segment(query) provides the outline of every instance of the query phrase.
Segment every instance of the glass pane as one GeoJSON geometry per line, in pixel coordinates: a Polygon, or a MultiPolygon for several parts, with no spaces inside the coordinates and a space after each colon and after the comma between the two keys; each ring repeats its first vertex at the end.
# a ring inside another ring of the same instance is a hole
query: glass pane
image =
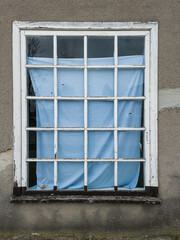
{"type": "Polygon", "coordinates": [[[114,63],[114,38],[112,37],[89,37],[88,40],[88,57],[87,61],[88,65],[113,65],[114,63]]]}
{"type": "Polygon", "coordinates": [[[27,133],[28,137],[28,158],[54,158],[54,132],[52,131],[30,131],[27,133]]]}
{"type": "Polygon", "coordinates": [[[83,60],[84,54],[84,50],[83,37],[58,37],[57,40],[57,48],[58,64],[63,65],[83,65],[84,63],[84,58],[83,60]]]}
{"type": "Polygon", "coordinates": [[[26,40],[27,58],[27,64],[45,64],[49,65],[53,64],[53,37],[41,36],[37,36],[39,37],[27,37],[26,40]]]}
{"type": "Polygon", "coordinates": [[[112,101],[91,100],[89,101],[88,102],[88,127],[113,127],[114,125],[114,102],[112,101]]]}
{"type": "Polygon", "coordinates": [[[137,186],[140,175],[140,162],[118,162],[118,187],[123,188],[129,189],[133,189],[137,186]]]}
{"type": "Polygon", "coordinates": [[[143,100],[121,100],[119,101],[118,102],[118,127],[143,127],[143,100]]]}
{"type": "Polygon", "coordinates": [[[119,131],[118,134],[118,158],[143,158],[143,131],[119,131]]]}
{"type": "Polygon", "coordinates": [[[88,158],[114,158],[114,136],[113,131],[88,131],[88,158]]]}
{"type": "Polygon", "coordinates": [[[118,92],[118,96],[143,96],[144,88],[144,70],[142,69],[119,69],[118,72],[118,92]]]}
{"type": "Polygon", "coordinates": [[[105,190],[114,190],[114,163],[112,162],[88,162],[88,189],[105,190]]]}
{"type": "Polygon", "coordinates": [[[53,190],[54,186],[54,163],[52,162],[29,162],[28,167],[28,173],[29,179],[28,186],[30,190],[53,190]]]}
{"type": "Polygon", "coordinates": [[[54,78],[53,69],[39,68],[33,68],[27,70],[27,91],[29,96],[54,96],[54,78]]]}
{"type": "Polygon", "coordinates": [[[58,176],[57,187],[58,189],[73,190],[77,190],[84,189],[84,163],[82,162],[58,162],[58,176]]]}
{"type": "Polygon", "coordinates": [[[119,37],[118,40],[118,64],[121,65],[143,65],[144,63],[144,37],[119,37]]]}
{"type": "Polygon", "coordinates": [[[27,101],[28,107],[28,126],[31,127],[54,127],[54,101],[50,100],[29,100],[27,101]]]}
{"type": "Polygon", "coordinates": [[[57,75],[57,79],[58,83],[57,82],[58,90],[58,96],[84,96],[84,70],[82,69],[58,69],[57,75]]]}
{"type": "Polygon", "coordinates": [[[84,103],[83,101],[75,100],[68,100],[66,101],[58,101],[58,127],[84,127],[84,103]]]}
{"type": "Polygon", "coordinates": [[[95,70],[88,70],[88,96],[114,96],[114,70],[112,69],[99,69],[95,70]]]}
{"type": "Polygon", "coordinates": [[[144,162],[140,162],[140,170],[139,175],[138,182],[136,186],[136,188],[144,188],[145,186],[145,168],[144,170],[145,165],[144,162]]]}
{"type": "Polygon", "coordinates": [[[58,158],[84,158],[84,132],[82,131],[60,131],[62,132],[58,132],[58,158]]]}

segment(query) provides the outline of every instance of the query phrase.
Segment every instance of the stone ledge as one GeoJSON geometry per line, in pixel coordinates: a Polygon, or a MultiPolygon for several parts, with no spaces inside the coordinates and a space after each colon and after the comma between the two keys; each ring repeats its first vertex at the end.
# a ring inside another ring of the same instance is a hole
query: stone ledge
{"type": "Polygon", "coordinates": [[[55,202],[72,203],[119,203],[134,203],[153,204],[160,204],[161,200],[160,199],[155,197],[141,196],[97,196],[99,195],[93,196],[73,195],[60,195],[62,196],[54,195],[53,194],[49,196],[45,195],[40,195],[28,196],[30,195],[24,196],[14,196],[10,198],[10,202],[13,203],[51,203],[55,202]]]}

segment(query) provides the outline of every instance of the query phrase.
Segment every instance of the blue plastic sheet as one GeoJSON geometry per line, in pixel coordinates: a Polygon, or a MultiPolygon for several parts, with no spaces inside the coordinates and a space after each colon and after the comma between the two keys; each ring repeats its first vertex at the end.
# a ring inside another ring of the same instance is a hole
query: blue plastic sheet
{"type": "MultiPolygon", "coordinates": [[[[111,162],[88,162],[88,189],[113,189],[114,185],[114,164],[111,162]]],[[[62,162],[58,163],[58,189],[83,189],[84,185],[84,164],[81,162],[75,162],[62,162]]],[[[90,131],[88,134],[88,158],[114,158],[114,140],[113,131],[90,131]]],[[[84,136],[83,131],[74,132],[70,131],[66,132],[60,131],[58,134],[58,158],[79,158],[84,158],[84,136]]],[[[58,101],[58,127],[83,127],[84,123],[83,101],[58,101]]],[[[113,117],[114,105],[113,101],[104,101],[88,101],[88,127],[113,127],[114,122],[113,117]]],[[[88,96],[113,96],[114,86],[113,84],[114,80],[113,71],[105,69],[88,71],[88,96]]],[[[139,69],[118,70],[118,96],[143,96],[143,70],[139,69]]],[[[58,94],[61,96],[84,96],[83,83],[83,72],[74,70],[70,71],[66,69],[59,69],[58,74],[58,94]]],[[[119,101],[118,106],[118,127],[141,127],[141,119],[142,101],[119,101]]],[[[140,132],[134,131],[126,132],[120,131],[118,134],[118,158],[140,158],[140,132]]],[[[53,77],[53,71],[50,69],[41,69],[33,68],[29,70],[31,80],[34,90],[36,96],[54,96],[53,77]]],[[[118,187],[122,187],[132,189],[136,187],[139,175],[140,162],[122,162],[118,164],[118,187]]],[[[37,162],[37,167],[36,171],[37,179],[37,186],[33,186],[32,189],[43,189],[45,190],[52,189],[54,184],[54,177],[53,163],[41,162],[37,162]]],[[[54,121],[53,117],[54,107],[51,101],[44,101],[36,101],[36,118],[37,126],[45,127],[54,126],[54,121]]],[[[53,158],[53,132],[47,131],[37,131],[37,158],[53,158]]],[[[126,56],[118,58],[118,63],[124,65],[138,65],[144,63],[144,56],[126,56]]],[[[104,65],[113,64],[113,58],[103,58],[99,59],[88,59],[88,64],[93,65],[100,64],[104,65]]],[[[30,58],[26,59],[28,64],[52,64],[53,60],[49,58],[30,58]]],[[[77,60],[79,66],[83,64],[83,59],[58,59],[58,63],[62,65],[74,65],[77,60]]]]}

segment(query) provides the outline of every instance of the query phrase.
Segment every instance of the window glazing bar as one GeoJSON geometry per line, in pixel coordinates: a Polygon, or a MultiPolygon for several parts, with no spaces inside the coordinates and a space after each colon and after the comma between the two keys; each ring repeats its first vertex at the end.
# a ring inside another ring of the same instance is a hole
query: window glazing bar
{"type": "MultiPolygon", "coordinates": [[[[42,65],[36,64],[26,64],[25,67],[28,68],[61,68],[65,69],[63,68],[70,69],[84,69],[84,66],[76,65],[69,65],[71,66],[65,65],[47,65],[43,64],[45,65],[40,64],[42,65]]],[[[126,69],[126,68],[131,69],[138,69],[145,68],[145,65],[120,65],[116,66],[116,67],[112,65],[108,65],[107,67],[107,65],[103,66],[104,65],[96,65],[92,66],[87,66],[88,69],[113,69],[117,67],[119,70],[119,68],[126,69]]]]}
{"type": "MultiPolygon", "coordinates": [[[[141,128],[136,128],[130,127],[132,128],[128,127],[130,128],[123,127],[111,128],[86,128],[88,127],[84,128],[61,128],[57,127],[56,130],[59,131],[59,130],[62,131],[81,131],[85,130],[92,131],[112,131],[110,130],[115,131],[113,130],[122,131],[143,131],[147,129],[143,127],[141,128]]],[[[52,127],[48,128],[32,127],[27,127],[26,130],[29,131],[52,131],[56,129],[54,128],[50,128],[52,127]]]]}
{"type": "Polygon", "coordinates": [[[114,187],[115,191],[117,189],[118,181],[118,170],[117,161],[118,155],[117,138],[117,121],[118,107],[117,90],[118,72],[117,66],[118,64],[118,39],[117,35],[115,35],[114,40],[114,61],[115,65],[114,74],[114,98],[115,96],[114,103],[114,156],[115,160],[114,167],[114,187]]]}
{"type": "MultiPolygon", "coordinates": [[[[54,186],[56,189],[57,185],[57,160],[56,162],[57,154],[57,146],[58,148],[57,139],[57,120],[58,116],[57,109],[57,69],[55,66],[54,71],[54,159],[55,157],[54,166],[54,186]]],[[[53,43],[54,57],[54,64],[56,67],[57,61],[57,37],[58,36],[54,35],[53,39],[54,45],[53,43]]]]}
{"type": "MultiPolygon", "coordinates": [[[[75,158],[67,159],[63,158],[65,159],[57,158],[56,160],[53,158],[46,158],[48,159],[42,158],[43,159],[37,158],[29,158],[25,160],[27,161],[26,162],[55,162],[55,161],[60,162],[84,162],[84,159],[77,159],[75,158]]],[[[134,158],[135,159],[130,159],[120,158],[116,160],[114,159],[103,158],[91,159],[87,158],[87,162],[113,162],[117,161],[118,162],[144,162],[147,160],[143,158],[136,159],[134,158]]]]}
{"type": "Polygon", "coordinates": [[[87,108],[87,36],[84,36],[84,98],[85,96],[84,103],[84,135],[84,190],[88,189],[87,188],[87,177],[88,179],[87,173],[88,175],[87,166],[87,152],[88,140],[87,123],[87,113],[88,115],[87,108]]]}
{"type": "MultiPolygon", "coordinates": [[[[56,97],[40,96],[26,96],[26,99],[33,100],[54,100],[55,98],[56,97]]],[[[140,97],[117,97],[118,100],[143,100],[147,97],[143,96],[138,96],[140,97]]],[[[84,97],[65,97],[57,96],[56,99],[59,100],[83,100],[86,98],[84,97]]],[[[87,100],[113,100],[116,98],[114,97],[87,97],[87,100]]]]}

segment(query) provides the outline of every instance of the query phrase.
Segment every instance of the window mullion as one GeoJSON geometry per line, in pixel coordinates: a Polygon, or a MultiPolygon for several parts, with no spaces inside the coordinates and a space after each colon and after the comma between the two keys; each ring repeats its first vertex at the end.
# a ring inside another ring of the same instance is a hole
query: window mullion
{"type": "Polygon", "coordinates": [[[58,136],[57,131],[57,67],[56,69],[57,62],[57,37],[55,34],[54,39],[54,43],[53,47],[54,51],[54,188],[57,188],[57,134],[58,136]]]}
{"type": "Polygon", "coordinates": [[[117,35],[115,35],[114,40],[114,61],[115,65],[114,74],[114,107],[114,129],[115,127],[114,134],[114,156],[115,160],[114,165],[114,189],[117,190],[118,176],[118,171],[117,160],[118,156],[117,151],[117,115],[118,107],[117,90],[117,74],[118,68],[117,70],[118,60],[118,39],[117,35]]]}
{"type": "Polygon", "coordinates": [[[84,36],[84,98],[85,96],[84,103],[84,129],[85,127],[84,134],[84,185],[85,191],[87,188],[87,147],[88,143],[87,122],[87,36],[84,36]]]}

